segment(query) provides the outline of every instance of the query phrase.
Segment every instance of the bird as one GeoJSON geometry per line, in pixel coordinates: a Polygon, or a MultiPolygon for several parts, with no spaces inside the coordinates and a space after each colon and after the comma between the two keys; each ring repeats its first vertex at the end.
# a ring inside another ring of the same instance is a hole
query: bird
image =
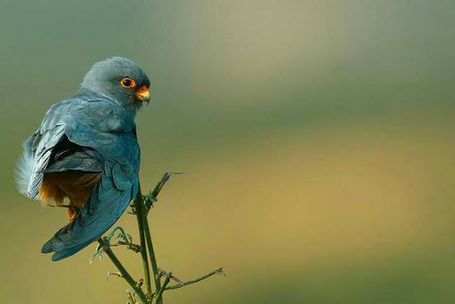
{"type": "Polygon", "coordinates": [[[41,253],[53,253],[52,260],[59,261],[75,254],[102,236],[121,216],[138,193],[139,185],[140,149],[137,137],[135,119],[137,113],[145,103],[150,101],[150,80],[144,71],[132,59],[121,57],[111,57],[94,64],[84,77],[79,90],[74,95],[51,106],[45,115],[38,129],[23,143],[23,151],[16,169],[16,181],[19,192],[31,199],[39,200],[45,206],[66,207],[69,223],[57,231],[50,240],[43,245],[41,253]]]}

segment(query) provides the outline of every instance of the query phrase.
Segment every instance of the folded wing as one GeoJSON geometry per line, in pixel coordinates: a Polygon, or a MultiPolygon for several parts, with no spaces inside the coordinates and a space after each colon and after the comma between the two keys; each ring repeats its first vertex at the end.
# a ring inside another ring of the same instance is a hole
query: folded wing
{"type": "Polygon", "coordinates": [[[64,124],[64,136],[73,144],[83,148],[82,150],[74,149],[67,152],[63,149],[61,161],[50,164],[48,159],[44,166],[40,166],[43,172],[61,172],[72,170],[76,167],[89,172],[100,172],[101,176],[99,181],[94,187],[83,208],[74,220],[59,230],[55,234],[42,248],[43,253],[55,252],[51,259],[57,261],[73,255],[103,235],[120,217],[136,194],[138,187],[138,174],[140,158],[140,153],[137,141],[133,117],[110,101],[102,100],[89,101],[85,100],[79,100],[72,103],[70,109],[59,109],[59,113],[68,113],[60,119],[64,124]]]}

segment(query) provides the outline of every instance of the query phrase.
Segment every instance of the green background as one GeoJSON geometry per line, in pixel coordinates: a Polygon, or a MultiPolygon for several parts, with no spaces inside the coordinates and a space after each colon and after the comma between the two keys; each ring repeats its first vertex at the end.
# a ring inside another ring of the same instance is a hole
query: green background
{"type": "MultiPolygon", "coordinates": [[[[54,103],[73,94],[93,62],[115,55],[130,57],[143,67],[151,79],[152,102],[138,114],[137,121],[143,157],[141,177],[144,190],[152,188],[165,171],[186,171],[166,186],[150,217],[159,266],[186,280],[223,266],[227,274],[165,295],[165,303],[451,303],[455,296],[455,186],[454,130],[455,98],[455,4],[454,0],[338,1],[258,1],[110,1],[2,0],[0,7],[0,140],[1,242],[0,303],[126,303],[126,283],[116,278],[106,279],[106,271],[115,269],[108,259],[89,264],[95,245],[58,264],[39,252],[42,245],[66,220],[65,211],[41,207],[16,193],[12,172],[21,150],[21,143],[37,128],[46,110],[54,103]]],[[[141,274],[140,257],[124,249],[115,249],[136,278],[141,274]]],[[[119,223],[137,239],[135,218],[125,214],[119,223]]]]}

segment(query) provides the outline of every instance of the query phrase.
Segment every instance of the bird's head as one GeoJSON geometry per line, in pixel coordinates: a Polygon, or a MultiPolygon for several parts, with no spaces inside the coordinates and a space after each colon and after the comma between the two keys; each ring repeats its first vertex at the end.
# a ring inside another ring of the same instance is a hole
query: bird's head
{"type": "Polygon", "coordinates": [[[113,100],[120,105],[135,113],[142,106],[144,102],[148,103],[150,99],[150,95],[149,91],[150,83],[149,79],[145,73],[135,62],[130,59],[121,57],[112,57],[105,60],[95,63],[90,70],[85,76],[81,85],[82,88],[107,97],[113,100]]]}

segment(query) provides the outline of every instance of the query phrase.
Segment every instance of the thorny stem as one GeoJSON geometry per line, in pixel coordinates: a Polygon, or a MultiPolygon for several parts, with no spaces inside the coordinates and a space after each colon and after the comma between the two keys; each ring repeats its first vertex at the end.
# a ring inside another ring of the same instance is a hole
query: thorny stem
{"type": "Polygon", "coordinates": [[[145,237],[144,232],[144,227],[142,218],[143,208],[139,206],[142,205],[142,195],[140,189],[140,185],[138,191],[137,196],[134,202],[136,215],[137,217],[138,227],[140,238],[141,254],[142,262],[143,260],[144,278],[147,292],[150,296],[151,292],[152,294],[151,283],[149,265],[147,255],[147,250],[145,237]]]}
{"type": "Polygon", "coordinates": [[[111,249],[108,240],[104,237],[98,240],[99,243],[104,252],[106,253],[113,263],[117,268],[121,274],[122,276],[133,289],[138,296],[142,304],[146,304],[149,303],[146,296],[142,290],[128,272],[115,255],[111,249]]]}

